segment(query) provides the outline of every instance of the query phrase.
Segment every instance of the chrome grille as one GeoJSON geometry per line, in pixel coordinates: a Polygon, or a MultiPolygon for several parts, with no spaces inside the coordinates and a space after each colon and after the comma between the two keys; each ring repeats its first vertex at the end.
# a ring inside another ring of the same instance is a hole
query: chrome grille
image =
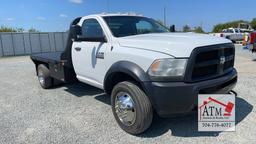
{"type": "Polygon", "coordinates": [[[202,47],[196,48],[193,52],[190,59],[187,72],[186,73],[186,80],[190,82],[200,81],[209,79],[221,76],[229,72],[233,69],[234,65],[235,51],[234,45],[232,44],[223,44],[221,45],[217,45],[202,47]]]}

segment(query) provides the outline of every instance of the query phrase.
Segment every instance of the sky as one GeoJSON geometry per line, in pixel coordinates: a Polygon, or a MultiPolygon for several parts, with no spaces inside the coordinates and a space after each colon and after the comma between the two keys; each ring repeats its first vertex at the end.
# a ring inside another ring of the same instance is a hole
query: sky
{"type": "Polygon", "coordinates": [[[109,13],[124,12],[132,12],[163,21],[164,7],[166,7],[166,16],[168,25],[174,24],[178,30],[181,30],[184,25],[189,25],[190,27],[203,26],[203,29],[208,32],[212,30],[213,26],[219,23],[223,23],[228,21],[244,19],[249,21],[256,16],[255,10],[256,2],[255,0],[183,0],[1,0],[0,7],[0,26],[9,26],[11,27],[28,29],[33,27],[41,31],[49,32],[58,31],[67,31],[69,24],[74,18],[91,14],[95,14],[105,12],[109,13]]]}

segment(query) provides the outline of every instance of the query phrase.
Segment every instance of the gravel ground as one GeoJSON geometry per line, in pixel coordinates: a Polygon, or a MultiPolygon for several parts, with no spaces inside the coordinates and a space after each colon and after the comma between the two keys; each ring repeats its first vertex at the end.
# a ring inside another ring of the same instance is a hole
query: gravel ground
{"type": "Polygon", "coordinates": [[[152,127],[144,134],[137,136],[133,136],[126,133],[120,129],[115,121],[111,111],[110,98],[100,90],[84,84],[79,83],[71,85],[64,85],[48,90],[43,90],[39,85],[35,73],[35,69],[33,64],[28,57],[13,57],[0,59],[0,143],[59,143],[63,144],[78,143],[189,143],[193,143],[197,144],[202,143],[256,143],[256,113],[254,107],[256,104],[256,94],[255,90],[256,86],[256,54],[251,54],[246,50],[242,50],[241,47],[237,47],[236,65],[239,75],[238,83],[235,90],[239,95],[236,100],[236,117],[237,119],[236,132],[206,133],[201,133],[197,132],[197,116],[194,114],[183,117],[164,119],[154,118],[152,127]]]}

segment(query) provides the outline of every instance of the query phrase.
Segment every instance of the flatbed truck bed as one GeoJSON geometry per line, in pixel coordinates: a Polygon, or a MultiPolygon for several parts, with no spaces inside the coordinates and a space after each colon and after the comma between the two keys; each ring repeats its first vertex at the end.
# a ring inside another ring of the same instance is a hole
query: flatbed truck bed
{"type": "Polygon", "coordinates": [[[31,59],[38,61],[41,61],[47,63],[56,63],[56,64],[61,62],[61,54],[64,52],[47,52],[49,53],[45,53],[35,54],[31,55],[31,59]]]}
{"type": "Polygon", "coordinates": [[[32,62],[33,61],[36,65],[36,69],[38,68],[39,64],[45,64],[49,70],[50,71],[50,75],[53,79],[54,83],[56,82],[54,81],[60,81],[66,83],[70,83],[76,81],[75,73],[73,67],[71,67],[68,65],[68,61],[61,58],[63,52],[49,52],[51,53],[47,53],[35,54],[31,55],[32,62]]]}

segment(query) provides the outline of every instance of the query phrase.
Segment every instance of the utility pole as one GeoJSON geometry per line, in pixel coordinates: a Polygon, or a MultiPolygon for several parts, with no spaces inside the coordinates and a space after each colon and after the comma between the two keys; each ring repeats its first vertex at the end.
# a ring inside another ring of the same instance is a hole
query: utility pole
{"type": "Polygon", "coordinates": [[[166,26],[166,6],[164,6],[164,26],[166,26]]]}

